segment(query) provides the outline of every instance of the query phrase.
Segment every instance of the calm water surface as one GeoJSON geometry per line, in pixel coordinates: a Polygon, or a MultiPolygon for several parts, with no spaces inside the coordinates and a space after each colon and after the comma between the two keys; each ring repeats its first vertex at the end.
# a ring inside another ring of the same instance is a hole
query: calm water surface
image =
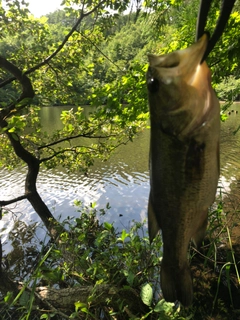
{"type": "MultiPolygon", "coordinates": [[[[129,227],[131,220],[144,221],[147,216],[147,205],[149,189],[148,159],[149,139],[149,130],[144,130],[133,142],[119,148],[110,161],[103,163],[97,161],[87,177],[80,173],[68,174],[61,170],[42,170],[39,176],[37,186],[40,194],[57,219],[62,220],[70,216],[78,216],[79,214],[73,204],[74,200],[82,200],[87,206],[92,202],[97,202],[99,208],[104,208],[109,201],[111,208],[105,216],[100,219],[104,221],[115,222],[115,226],[120,229],[129,227]]],[[[238,195],[240,186],[240,131],[235,136],[233,133],[240,123],[240,105],[236,105],[230,109],[238,110],[238,115],[234,112],[229,115],[229,119],[221,126],[221,175],[219,183],[223,191],[227,193],[234,209],[238,209],[239,203],[238,195]]],[[[45,228],[41,227],[41,222],[38,216],[33,210],[26,200],[8,207],[10,211],[0,222],[0,230],[2,237],[3,248],[6,254],[14,248],[14,237],[20,237],[22,243],[26,245],[30,240],[36,244],[45,238],[45,228]],[[18,219],[22,221],[19,225],[18,219]],[[32,235],[34,230],[34,238],[32,235]]],[[[24,170],[16,170],[9,172],[3,169],[0,173],[1,199],[9,199],[23,194],[24,188],[24,170]]],[[[55,107],[43,107],[41,111],[42,124],[47,128],[57,129],[60,125],[59,120],[60,113],[65,108],[55,107]]]]}

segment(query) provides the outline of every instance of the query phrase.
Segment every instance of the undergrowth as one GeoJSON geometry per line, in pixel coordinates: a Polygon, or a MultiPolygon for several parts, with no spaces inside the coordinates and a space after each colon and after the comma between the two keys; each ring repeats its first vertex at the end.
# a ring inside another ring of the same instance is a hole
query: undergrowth
{"type": "Polygon", "coordinates": [[[47,246],[43,246],[38,260],[19,293],[13,300],[10,293],[3,298],[1,312],[2,319],[17,319],[21,320],[34,319],[120,319],[183,319],[180,315],[180,306],[166,302],[161,298],[159,286],[159,278],[161,259],[162,243],[159,235],[151,246],[144,230],[144,224],[133,221],[129,230],[116,230],[113,223],[105,222],[100,225],[97,215],[104,215],[109,208],[97,210],[93,204],[89,207],[83,206],[81,202],[76,202],[80,214],[78,218],[65,220],[63,224],[65,230],[56,242],[49,242],[47,246]],[[68,307],[56,308],[52,302],[46,301],[38,294],[40,288],[73,289],[78,287],[91,288],[89,296],[74,296],[72,302],[68,307]],[[99,288],[104,291],[99,293],[99,288]]]}
{"type": "Polygon", "coordinates": [[[192,307],[186,310],[178,303],[169,303],[164,300],[161,295],[159,280],[162,252],[162,245],[161,237],[157,236],[151,245],[143,223],[133,221],[129,230],[118,231],[113,224],[108,222],[100,223],[98,217],[107,213],[109,205],[104,209],[97,210],[94,204],[87,208],[80,202],[75,203],[80,214],[78,218],[68,218],[63,223],[64,230],[56,241],[43,246],[28,272],[28,276],[23,279],[17,279],[21,289],[15,297],[9,292],[3,296],[0,305],[1,320],[11,319],[28,320],[43,319],[94,319],[113,320],[132,319],[136,320],[149,319],[155,320],[220,319],[227,319],[229,309],[222,299],[220,294],[223,276],[229,294],[230,306],[235,312],[232,291],[232,281],[234,273],[235,280],[239,282],[238,265],[232,244],[229,228],[226,222],[226,215],[223,209],[223,203],[220,198],[217,206],[210,213],[207,237],[200,252],[193,248],[190,250],[194,283],[195,299],[192,307]],[[42,294],[43,290],[55,289],[67,295],[60,304],[60,297],[53,292],[52,297],[46,298],[42,294]],[[228,253],[220,260],[218,252],[224,240],[229,244],[228,253]],[[79,294],[78,287],[89,291],[79,294]],[[207,274],[212,275],[209,279],[207,274]]]}
{"type": "Polygon", "coordinates": [[[225,204],[224,199],[227,195],[223,193],[220,187],[220,193],[213,206],[209,212],[207,233],[200,249],[191,248],[191,261],[194,285],[194,291],[195,297],[193,305],[189,310],[192,314],[194,320],[208,319],[211,320],[215,319],[224,320],[230,318],[236,320],[240,320],[240,279],[239,275],[240,265],[240,242],[233,245],[232,238],[232,229],[238,225],[240,220],[237,211],[225,204]]]}

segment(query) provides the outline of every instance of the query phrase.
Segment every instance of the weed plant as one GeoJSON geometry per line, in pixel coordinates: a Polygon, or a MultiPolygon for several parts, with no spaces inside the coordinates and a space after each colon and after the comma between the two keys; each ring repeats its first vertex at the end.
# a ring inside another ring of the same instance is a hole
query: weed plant
{"type": "Polygon", "coordinates": [[[197,253],[196,249],[192,250],[192,262],[194,266],[196,256],[201,257],[201,267],[197,266],[197,270],[209,268],[209,263],[214,271],[219,271],[214,292],[211,291],[209,279],[205,277],[194,279],[195,285],[195,302],[190,309],[183,309],[179,304],[169,303],[162,299],[160,289],[159,278],[162,253],[162,244],[161,237],[157,236],[152,244],[149,243],[144,224],[133,221],[129,230],[118,231],[113,224],[108,222],[100,223],[98,217],[106,214],[109,204],[103,209],[97,210],[94,203],[87,207],[80,202],[75,203],[79,212],[79,217],[74,219],[68,218],[63,223],[64,230],[56,241],[43,246],[40,254],[32,267],[27,279],[22,279],[21,289],[15,298],[10,292],[1,299],[1,319],[5,320],[10,319],[28,320],[43,319],[100,319],[106,320],[139,319],[161,320],[214,319],[215,309],[220,308],[221,314],[228,315],[228,310],[219,296],[221,281],[224,274],[227,282],[229,295],[233,305],[233,300],[231,288],[231,274],[235,269],[235,274],[239,282],[238,267],[232,245],[226,259],[219,264],[218,250],[223,241],[231,243],[229,228],[226,224],[226,216],[223,210],[223,202],[220,200],[215,208],[210,213],[208,235],[201,252],[197,253]],[[45,299],[39,293],[39,288],[53,289],[67,293],[65,300],[71,302],[60,304],[57,298],[45,299]],[[78,294],[77,288],[88,288],[88,294],[78,294]],[[208,301],[203,300],[204,294],[208,301]]]}
{"type": "Polygon", "coordinates": [[[34,319],[128,319],[184,319],[179,316],[180,308],[173,303],[168,303],[161,299],[159,280],[162,246],[161,236],[156,237],[154,243],[150,245],[148,237],[144,231],[144,224],[133,221],[132,225],[128,231],[124,229],[120,232],[116,230],[113,223],[104,222],[100,225],[97,215],[104,215],[109,208],[108,204],[105,209],[97,210],[94,203],[90,207],[86,207],[80,202],[75,202],[80,214],[78,218],[65,220],[63,226],[66,231],[62,232],[56,242],[50,242],[42,248],[41,257],[17,296],[13,300],[10,293],[3,298],[1,311],[2,319],[17,319],[21,320],[34,319]],[[54,288],[58,290],[79,288],[90,288],[90,293],[87,297],[79,296],[74,296],[71,304],[66,308],[56,307],[53,302],[46,301],[39,296],[36,289],[40,288],[54,288]]]}
{"type": "MultiPolygon", "coordinates": [[[[240,319],[240,282],[239,271],[240,267],[239,260],[239,255],[240,251],[236,253],[233,246],[232,239],[232,230],[237,221],[236,212],[233,208],[227,207],[223,197],[227,197],[220,188],[220,193],[216,201],[213,206],[209,211],[208,226],[206,237],[199,252],[196,248],[191,247],[191,263],[194,276],[194,285],[195,297],[193,306],[188,310],[187,314],[191,313],[194,320],[209,319],[220,319],[218,320],[232,319],[236,320],[240,319]]],[[[186,312],[181,313],[186,315],[186,312]]]]}

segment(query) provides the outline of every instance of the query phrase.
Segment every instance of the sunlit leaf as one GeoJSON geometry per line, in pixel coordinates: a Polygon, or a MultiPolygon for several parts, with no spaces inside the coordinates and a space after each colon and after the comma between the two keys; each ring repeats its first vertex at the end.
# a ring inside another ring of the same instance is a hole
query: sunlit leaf
{"type": "Polygon", "coordinates": [[[153,291],[151,285],[147,283],[148,284],[143,285],[141,289],[140,295],[142,300],[145,305],[150,306],[151,306],[153,297],[153,291]]]}

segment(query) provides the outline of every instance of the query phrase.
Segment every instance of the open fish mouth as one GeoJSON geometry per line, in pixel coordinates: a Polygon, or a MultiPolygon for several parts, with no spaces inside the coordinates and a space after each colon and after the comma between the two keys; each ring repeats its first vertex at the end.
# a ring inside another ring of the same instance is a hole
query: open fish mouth
{"type": "Polygon", "coordinates": [[[200,64],[203,56],[206,50],[208,42],[208,35],[204,34],[198,41],[189,47],[183,50],[178,50],[169,54],[159,56],[151,54],[148,55],[149,65],[147,76],[147,84],[150,91],[152,90],[152,85],[154,81],[154,68],[157,71],[160,78],[164,84],[171,84],[176,77],[180,77],[186,82],[191,85],[192,84],[197,73],[196,70],[200,64]]]}
{"type": "Polygon", "coordinates": [[[212,105],[210,100],[213,96],[209,93],[212,92],[211,83],[211,73],[205,62],[200,63],[207,47],[208,41],[208,35],[204,34],[198,41],[189,47],[183,50],[178,50],[169,54],[160,56],[154,55],[149,55],[149,66],[146,77],[149,94],[150,115],[152,120],[152,126],[157,121],[166,132],[175,134],[179,139],[183,139],[191,132],[195,130],[206,122],[208,113],[211,112],[212,105]],[[176,124],[174,119],[176,119],[176,113],[182,114],[180,123],[176,124]]]}

